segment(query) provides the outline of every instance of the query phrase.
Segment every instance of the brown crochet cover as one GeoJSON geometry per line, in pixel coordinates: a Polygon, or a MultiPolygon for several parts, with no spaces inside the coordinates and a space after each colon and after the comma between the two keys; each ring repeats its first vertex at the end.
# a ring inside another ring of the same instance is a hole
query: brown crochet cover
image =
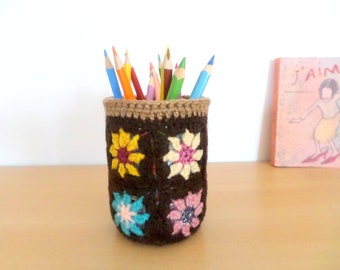
{"type": "Polygon", "coordinates": [[[179,241],[185,239],[196,231],[200,226],[206,211],[207,183],[206,169],[207,155],[207,117],[210,100],[205,98],[195,100],[185,99],[166,101],[147,101],[115,100],[111,97],[104,100],[106,116],[106,135],[108,168],[110,209],[113,220],[120,231],[132,240],[144,243],[161,245],[179,241]]]}

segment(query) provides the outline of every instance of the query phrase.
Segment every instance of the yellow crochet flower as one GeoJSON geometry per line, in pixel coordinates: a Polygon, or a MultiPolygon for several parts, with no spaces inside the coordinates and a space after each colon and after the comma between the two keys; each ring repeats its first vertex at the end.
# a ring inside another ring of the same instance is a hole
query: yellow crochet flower
{"type": "Polygon", "coordinates": [[[113,158],[111,168],[118,171],[121,177],[124,178],[126,173],[135,176],[140,176],[136,166],[138,166],[141,160],[143,160],[145,156],[144,154],[137,152],[138,148],[138,141],[140,137],[139,135],[134,135],[134,136],[120,128],[118,133],[112,133],[112,144],[109,150],[113,158]]]}

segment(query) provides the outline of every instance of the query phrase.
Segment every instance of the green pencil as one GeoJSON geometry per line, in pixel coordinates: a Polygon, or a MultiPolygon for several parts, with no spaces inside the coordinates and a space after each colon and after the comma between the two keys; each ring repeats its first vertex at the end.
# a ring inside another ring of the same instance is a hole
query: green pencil
{"type": "Polygon", "coordinates": [[[162,63],[160,55],[158,53],[158,64],[159,76],[161,76],[161,69],[162,63]]]}
{"type": "Polygon", "coordinates": [[[184,57],[180,63],[179,66],[174,73],[169,89],[169,91],[166,99],[168,100],[177,99],[179,98],[181,91],[182,86],[184,81],[185,75],[185,70],[186,58],[184,57]]]}

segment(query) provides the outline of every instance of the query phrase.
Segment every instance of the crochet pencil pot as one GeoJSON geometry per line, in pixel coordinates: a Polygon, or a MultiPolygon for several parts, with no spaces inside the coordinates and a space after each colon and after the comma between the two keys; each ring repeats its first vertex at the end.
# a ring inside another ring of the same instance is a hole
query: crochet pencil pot
{"type": "Polygon", "coordinates": [[[108,172],[108,186],[111,214],[114,222],[121,233],[135,241],[151,244],[161,245],[179,241],[187,238],[198,230],[203,220],[206,210],[207,186],[207,177],[206,173],[208,136],[207,131],[207,118],[210,101],[208,98],[192,99],[181,98],[183,99],[163,101],[128,100],[115,100],[111,97],[104,99],[106,117],[106,133],[108,172]]]}

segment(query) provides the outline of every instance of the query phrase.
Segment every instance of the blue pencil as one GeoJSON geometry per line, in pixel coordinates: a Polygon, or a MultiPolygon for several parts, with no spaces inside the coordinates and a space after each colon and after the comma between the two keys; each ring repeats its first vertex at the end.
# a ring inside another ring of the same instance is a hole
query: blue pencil
{"type": "Polygon", "coordinates": [[[107,54],[106,50],[104,50],[105,62],[106,71],[108,76],[112,91],[115,99],[121,99],[123,98],[121,93],[119,85],[115,71],[111,61],[110,60],[107,54]]]}
{"type": "Polygon", "coordinates": [[[190,98],[193,99],[197,99],[201,97],[204,90],[210,77],[214,60],[214,56],[212,56],[212,57],[204,68],[201,72],[192,92],[190,98]]]}

